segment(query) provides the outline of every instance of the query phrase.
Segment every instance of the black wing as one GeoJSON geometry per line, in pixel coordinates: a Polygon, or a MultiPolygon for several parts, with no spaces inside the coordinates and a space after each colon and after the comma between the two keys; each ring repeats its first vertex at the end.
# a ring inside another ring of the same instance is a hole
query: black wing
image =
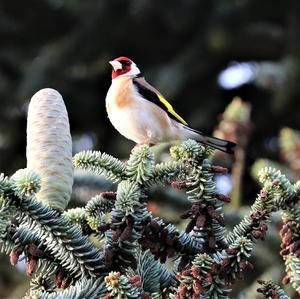
{"type": "Polygon", "coordinates": [[[140,94],[147,100],[148,100],[157,105],[161,108],[173,119],[187,126],[189,126],[188,125],[184,119],[176,113],[170,103],[161,95],[152,90],[140,83],[137,79],[133,79],[133,83],[134,85],[137,89],[140,94]]]}

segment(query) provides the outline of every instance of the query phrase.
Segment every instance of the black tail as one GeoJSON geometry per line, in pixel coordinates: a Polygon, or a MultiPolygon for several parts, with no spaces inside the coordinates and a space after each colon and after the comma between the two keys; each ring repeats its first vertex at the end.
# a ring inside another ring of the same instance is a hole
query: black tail
{"type": "Polygon", "coordinates": [[[205,136],[203,136],[203,141],[201,141],[201,142],[214,148],[229,154],[234,154],[234,149],[236,145],[236,144],[230,141],[225,140],[213,137],[205,136]]]}
{"type": "Polygon", "coordinates": [[[234,154],[234,147],[237,145],[233,142],[206,135],[201,132],[188,127],[185,128],[187,128],[191,131],[195,133],[199,136],[196,140],[204,144],[212,147],[219,150],[229,154],[234,154]]]}

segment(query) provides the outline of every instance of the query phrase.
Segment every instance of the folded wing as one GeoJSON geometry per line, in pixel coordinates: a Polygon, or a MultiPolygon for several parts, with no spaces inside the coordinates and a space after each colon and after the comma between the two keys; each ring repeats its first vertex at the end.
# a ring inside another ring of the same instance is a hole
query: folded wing
{"type": "Polygon", "coordinates": [[[138,77],[133,79],[133,83],[134,85],[137,89],[140,94],[146,99],[152,102],[157,105],[161,108],[166,112],[167,112],[170,117],[183,124],[187,126],[188,126],[187,122],[179,115],[177,114],[170,103],[152,86],[142,77],[138,77]]]}

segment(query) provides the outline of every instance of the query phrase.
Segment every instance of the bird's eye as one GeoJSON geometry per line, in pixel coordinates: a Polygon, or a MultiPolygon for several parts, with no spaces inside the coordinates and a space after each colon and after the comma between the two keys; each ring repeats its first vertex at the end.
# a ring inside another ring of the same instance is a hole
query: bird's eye
{"type": "Polygon", "coordinates": [[[119,62],[123,65],[121,66],[129,66],[130,65],[130,61],[126,60],[122,60],[119,62]]]}

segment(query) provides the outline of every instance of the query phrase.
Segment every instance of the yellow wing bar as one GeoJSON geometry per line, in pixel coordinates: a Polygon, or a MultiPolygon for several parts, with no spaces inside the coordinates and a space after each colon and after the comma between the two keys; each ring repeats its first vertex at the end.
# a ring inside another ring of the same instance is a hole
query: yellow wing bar
{"type": "Polygon", "coordinates": [[[157,94],[157,95],[159,99],[164,105],[167,109],[169,113],[170,113],[179,121],[185,125],[188,126],[187,122],[179,115],[176,113],[172,106],[164,97],[159,94],[157,94]]]}
{"type": "Polygon", "coordinates": [[[185,125],[188,126],[187,122],[180,116],[176,113],[171,104],[159,93],[148,83],[142,78],[135,78],[134,80],[133,78],[133,83],[137,89],[140,94],[147,100],[148,100],[157,105],[169,114],[169,116],[180,122],[185,125]]]}

